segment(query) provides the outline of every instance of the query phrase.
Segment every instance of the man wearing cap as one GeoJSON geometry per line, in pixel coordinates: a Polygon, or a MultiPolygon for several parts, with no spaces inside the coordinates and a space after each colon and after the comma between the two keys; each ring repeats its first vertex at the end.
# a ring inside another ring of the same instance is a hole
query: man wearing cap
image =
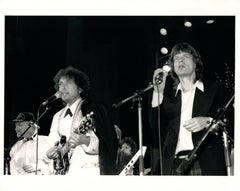
{"type": "Polygon", "coordinates": [[[11,121],[15,124],[15,129],[18,139],[18,140],[12,147],[10,151],[10,158],[11,156],[10,165],[10,171],[12,175],[37,174],[46,174],[50,174],[52,166],[44,163],[44,161],[40,160],[43,146],[47,140],[47,136],[41,136],[43,135],[36,136],[37,132],[37,125],[33,122],[35,122],[35,118],[33,114],[29,112],[21,112],[15,119],[11,121]],[[38,153],[38,161],[35,160],[38,153]],[[36,165],[37,167],[37,173],[36,172],[36,165]],[[38,146],[36,145],[38,141],[38,146]]]}

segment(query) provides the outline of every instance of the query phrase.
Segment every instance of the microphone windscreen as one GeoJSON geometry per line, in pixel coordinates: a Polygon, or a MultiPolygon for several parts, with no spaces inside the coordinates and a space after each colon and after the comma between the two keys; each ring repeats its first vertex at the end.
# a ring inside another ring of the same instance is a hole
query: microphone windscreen
{"type": "Polygon", "coordinates": [[[164,65],[162,69],[167,72],[171,71],[171,67],[168,65],[164,65]]]}
{"type": "Polygon", "coordinates": [[[62,94],[63,93],[59,91],[55,93],[55,95],[56,99],[61,98],[62,94]]]}

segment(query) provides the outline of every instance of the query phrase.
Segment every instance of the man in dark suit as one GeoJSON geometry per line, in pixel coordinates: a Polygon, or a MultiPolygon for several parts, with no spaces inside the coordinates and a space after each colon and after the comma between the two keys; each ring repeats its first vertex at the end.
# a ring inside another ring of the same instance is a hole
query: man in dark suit
{"type": "MultiPolygon", "coordinates": [[[[168,72],[159,68],[155,70],[153,77],[153,82],[157,84],[154,88],[152,100],[152,122],[153,126],[157,126],[157,118],[160,111],[161,131],[161,138],[163,147],[162,158],[162,174],[167,175],[176,175],[180,173],[175,171],[182,162],[196,146],[202,137],[205,131],[211,124],[217,112],[218,108],[222,107],[230,97],[226,96],[227,91],[217,83],[205,82],[202,77],[203,69],[203,65],[199,54],[189,43],[179,43],[173,47],[169,60],[171,71],[171,79],[167,77],[168,72]],[[159,73],[164,75],[161,78],[162,82],[158,82],[159,73]],[[158,109],[159,104],[161,109],[159,110],[158,109]]],[[[189,167],[179,174],[190,175],[226,175],[226,169],[224,155],[224,150],[221,130],[218,128],[214,128],[215,133],[210,132],[196,153],[197,155],[192,162],[190,162],[189,167]]]]}

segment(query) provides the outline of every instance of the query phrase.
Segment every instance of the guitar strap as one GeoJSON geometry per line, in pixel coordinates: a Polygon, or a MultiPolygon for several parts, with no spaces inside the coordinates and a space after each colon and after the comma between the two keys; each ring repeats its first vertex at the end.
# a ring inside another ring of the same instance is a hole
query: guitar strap
{"type": "Polygon", "coordinates": [[[82,104],[84,101],[85,100],[81,100],[78,104],[75,111],[73,115],[72,125],[71,128],[71,132],[74,132],[75,129],[73,128],[79,127],[80,123],[83,118],[83,115],[81,109],[82,104]]]}
{"type": "MultiPolygon", "coordinates": [[[[82,104],[84,101],[85,100],[80,100],[77,105],[76,110],[75,108],[75,112],[73,112],[73,116],[71,126],[71,134],[74,130],[74,127],[78,127],[79,124],[83,117],[82,115],[81,108],[82,104]]],[[[58,119],[58,124],[57,129],[59,137],[63,136],[62,135],[60,132],[60,122],[62,118],[63,120],[64,116],[64,115],[68,107],[65,107],[61,112],[58,119]]],[[[72,147],[68,153],[69,160],[70,160],[72,155],[73,150],[72,147]]],[[[67,141],[68,143],[69,139],[69,137],[67,141]]]]}
{"type": "MultiPolygon", "coordinates": [[[[83,104],[84,100],[80,100],[79,103],[78,103],[74,113],[73,112],[73,117],[71,127],[71,132],[75,131],[74,130],[74,127],[78,127],[78,126],[80,122],[83,117],[81,110],[82,102],[83,104]]],[[[61,134],[59,128],[60,130],[60,122],[62,118],[63,120],[64,116],[64,115],[68,107],[65,107],[61,112],[58,119],[58,125],[57,130],[60,138],[63,135],[61,134]]]]}

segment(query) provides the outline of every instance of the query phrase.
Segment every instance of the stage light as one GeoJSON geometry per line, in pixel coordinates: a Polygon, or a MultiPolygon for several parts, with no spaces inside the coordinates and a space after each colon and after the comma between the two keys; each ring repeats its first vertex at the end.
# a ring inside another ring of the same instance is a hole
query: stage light
{"type": "Polygon", "coordinates": [[[166,47],[162,47],[160,51],[161,51],[162,54],[167,54],[168,53],[168,49],[166,47]]]}
{"type": "Polygon", "coordinates": [[[208,24],[213,24],[215,21],[211,19],[210,19],[205,22],[208,24]]]}
{"type": "Polygon", "coordinates": [[[167,36],[167,30],[165,28],[161,28],[160,30],[160,34],[165,36],[166,34],[167,36]]]}
{"type": "Polygon", "coordinates": [[[192,23],[189,21],[185,21],[184,24],[185,27],[189,27],[188,28],[192,26],[192,23]]]}

